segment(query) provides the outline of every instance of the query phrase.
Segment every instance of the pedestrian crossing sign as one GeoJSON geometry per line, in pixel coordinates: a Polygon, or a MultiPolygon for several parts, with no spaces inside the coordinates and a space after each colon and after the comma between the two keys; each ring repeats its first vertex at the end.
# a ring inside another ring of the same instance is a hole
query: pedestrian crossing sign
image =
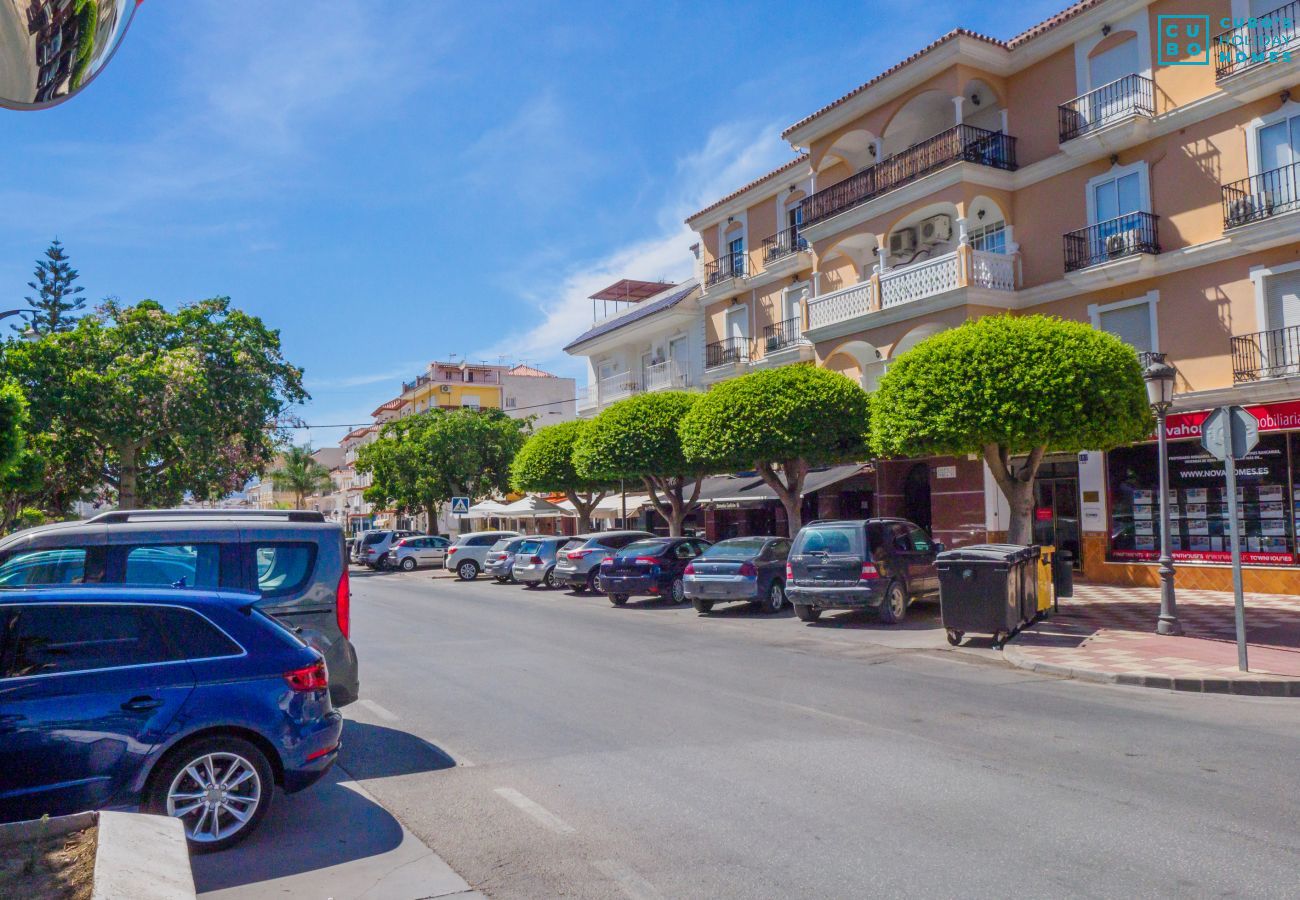
{"type": "Polygon", "coordinates": [[[463,516],[468,515],[470,506],[470,497],[455,497],[451,498],[451,514],[457,516],[463,516]]]}

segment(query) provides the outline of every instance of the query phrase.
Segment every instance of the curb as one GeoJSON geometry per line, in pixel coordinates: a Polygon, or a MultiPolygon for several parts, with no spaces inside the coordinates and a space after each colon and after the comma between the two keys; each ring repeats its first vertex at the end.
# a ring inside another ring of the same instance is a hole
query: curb
{"type": "Polygon", "coordinates": [[[103,811],[98,814],[98,843],[94,872],[93,900],[194,900],[196,895],[183,824],[179,819],[164,816],[103,811]]]}
{"type": "Polygon", "coordinates": [[[1039,661],[1024,657],[1017,647],[1004,646],[1003,659],[1014,667],[1039,673],[1066,677],[1097,683],[1114,684],[1199,693],[1211,693],[1250,696],[1300,698],[1300,678],[1284,681],[1266,681],[1254,679],[1192,678],[1178,678],[1166,676],[1141,675],[1080,668],[1039,661]]]}

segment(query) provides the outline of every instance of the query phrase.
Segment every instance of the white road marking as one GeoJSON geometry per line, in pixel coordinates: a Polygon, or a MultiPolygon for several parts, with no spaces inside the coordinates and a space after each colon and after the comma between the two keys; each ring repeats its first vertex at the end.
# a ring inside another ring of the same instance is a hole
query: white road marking
{"type": "Polygon", "coordinates": [[[613,860],[600,860],[592,862],[593,867],[614,881],[623,893],[632,900],[661,900],[662,896],[651,884],[623,863],[613,860]]]}
{"type": "Polygon", "coordinates": [[[400,717],[378,703],[368,698],[362,698],[357,701],[358,704],[363,706],[371,711],[380,718],[390,722],[394,722],[398,721],[400,717]]]}
{"type": "Polygon", "coordinates": [[[574,828],[562,819],[543,807],[512,788],[498,787],[494,792],[531,817],[544,827],[558,834],[571,834],[575,832],[574,828]]]}

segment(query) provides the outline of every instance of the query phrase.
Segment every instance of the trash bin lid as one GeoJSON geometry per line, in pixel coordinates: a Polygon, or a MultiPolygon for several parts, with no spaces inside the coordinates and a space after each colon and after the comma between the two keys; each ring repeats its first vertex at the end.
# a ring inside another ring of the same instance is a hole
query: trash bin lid
{"type": "Polygon", "coordinates": [[[978,562],[1008,564],[1039,557],[1039,547],[1031,546],[1008,544],[978,544],[947,550],[937,555],[937,562],[978,562]]]}

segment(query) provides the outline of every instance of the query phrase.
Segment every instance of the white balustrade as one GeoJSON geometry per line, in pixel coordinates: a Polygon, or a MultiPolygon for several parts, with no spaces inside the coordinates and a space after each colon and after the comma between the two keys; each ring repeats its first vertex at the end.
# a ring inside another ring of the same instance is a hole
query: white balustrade
{"type": "Polygon", "coordinates": [[[601,379],[597,382],[597,399],[600,404],[605,404],[630,395],[636,391],[636,382],[631,372],[620,372],[601,379]]]}
{"type": "Polygon", "coordinates": [[[646,367],[643,376],[643,388],[647,391],[653,391],[686,387],[687,380],[681,367],[676,360],[669,359],[663,362],[646,367]]]}
{"type": "Polygon", "coordinates": [[[958,255],[955,251],[929,260],[886,272],[880,276],[882,309],[892,307],[956,289],[960,287],[958,255]]]}
{"type": "Polygon", "coordinates": [[[807,301],[809,328],[814,329],[834,324],[867,314],[870,310],[870,282],[862,282],[807,301]]]}
{"type": "Polygon", "coordinates": [[[972,252],[970,286],[1003,291],[1012,291],[1016,290],[1015,277],[1015,258],[1009,254],[997,253],[976,250],[972,252]]]}

